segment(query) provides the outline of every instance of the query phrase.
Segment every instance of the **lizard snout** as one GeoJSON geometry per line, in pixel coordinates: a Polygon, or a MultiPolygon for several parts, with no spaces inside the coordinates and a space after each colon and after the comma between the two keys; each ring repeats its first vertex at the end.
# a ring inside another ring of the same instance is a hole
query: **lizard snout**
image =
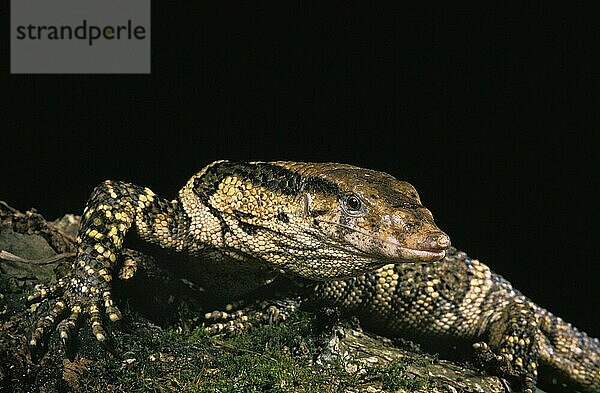
{"type": "Polygon", "coordinates": [[[424,240],[419,243],[419,248],[423,250],[436,252],[437,251],[442,251],[448,249],[450,245],[450,239],[448,235],[441,231],[436,231],[426,236],[424,240]]]}

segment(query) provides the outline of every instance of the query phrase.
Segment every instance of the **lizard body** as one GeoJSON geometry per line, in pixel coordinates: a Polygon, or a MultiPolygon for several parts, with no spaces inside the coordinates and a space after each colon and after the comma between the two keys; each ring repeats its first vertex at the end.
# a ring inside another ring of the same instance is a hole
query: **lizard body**
{"type": "Polygon", "coordinates": [[[382,266],[389,260],[398,262],[433,261],[442,258],[450,244],[448,236],[438,229],[429,210],[422,206],[418,194],[410,184],[397,180],[388,174],[347,165],[330,163],[260,162],[240,163],[217,160],[190,178],[175,200],[162,199],[149,189],[124,182],[106,181],[95,188],[85,208],[77,240],[78,250],[70,274],[49,287],[38,285],[30,299],[57,298],[48,314],[38,321],[29,343],[35,347],[56,323],[61,339],[68,340],[81,316],[87,316],[97,340],[104,340],[106,335],[102,322],[102,307],[112,321],[120,320],[121,315],[112,298],[110,284],[125,235],[132,227],[141,238],[165,248],[194,255],[206,260],[207,270],[218,271],[227,268],[253,274],[256,287],[281,272],[316,281],[347,277],[382,266]]]}
{"type": "Polygon", "coordinates": [[[536,383],[538,357],[591,391],[598,387],[598,343],[536,306],[485,266],[454,252],[442,262],[450,243],[448,236],[439,230],[413,187],[384,173],[342,164],[325,163],[259,162],[239,163],[217,160],[193,176],[173,200],[162,199],[149,189],[124,182],[107,181],[95,188],[85,208],[77,240],[78,252],[69,274],[50,286],[38,285],[29,300],[51,301],[48,313],[38,320],[30,340],[31,347],[39,345],[55,325],[62,340],[67,341],[73,335],[77,322],[86,316],[98,341],[106,339],[102,311],[114,322],[122,317],[112,298],[110,287],[126,233],[132,228],[143,239],[167,249],[193,255],[203,260],[201,267],[215,288],[227,281],[218,277],[243,275],[251,279],[242,280],[232,279],[238,296],[282,274],[323,282],[315,288],[314,298],[337,304],[344,310],[367,317],[392,334],[421,332],[445,337],[466,338],[488,337],[488,343],[478,343],[481,352],[489,359],[496,359],[501,373],[518,378],[526,391],[536,383]],[[574,366],[567,365],[566,359],[574,350],[582,360],[574,366]],[[546,356],[552,351],[561,356],[546,356]],[[461,263],[449,263],[451,257],[461,263]],[[504,357],[504,349],[512,358],[504,357]]]}

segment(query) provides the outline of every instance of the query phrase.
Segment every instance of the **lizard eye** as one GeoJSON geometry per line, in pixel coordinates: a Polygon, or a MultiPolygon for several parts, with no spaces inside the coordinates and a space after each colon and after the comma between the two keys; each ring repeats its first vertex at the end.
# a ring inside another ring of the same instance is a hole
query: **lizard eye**
{"type": "Polygon", "coordinates": [[[363,212],[363,204],[361,200],[354,194],[349,194],[343,197],[343,206],[345,211],[349,214],[354,215],[359,214],[363,212]]]}

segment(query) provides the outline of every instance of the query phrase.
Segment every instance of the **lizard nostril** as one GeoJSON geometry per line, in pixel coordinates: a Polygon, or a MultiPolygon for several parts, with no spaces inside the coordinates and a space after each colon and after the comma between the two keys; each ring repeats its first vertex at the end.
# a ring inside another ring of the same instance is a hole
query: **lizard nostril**
{"type": "Polygon", "coordinates": [[[450,245],[450,241],[449,236],[442,232],[436,232],[427,236],[426,244],[433,250],[443,250],[447,249],[450,245]]]}
{"type": "Polygon", "coordinates": [[[449,247],[450,245],[450,237],[445,234],[443,234],[438,237],[437,242],[438,246],[445,248],[449,247]]]}

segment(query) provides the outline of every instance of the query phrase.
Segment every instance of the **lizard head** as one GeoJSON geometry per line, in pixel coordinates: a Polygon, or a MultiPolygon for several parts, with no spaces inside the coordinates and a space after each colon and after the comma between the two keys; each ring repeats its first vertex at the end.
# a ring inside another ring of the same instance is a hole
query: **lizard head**
{"type": "Polygon", "coordinates": [[[435,261],[444,258],[446,249],[451,245],[449,237],[437,227],[429,210],[423,206],[415,188],[407,182],[400,181],[385,173],[346,165],[334,164],[321,164],[323,167],[317,177],[335,185],[336,193],[330,193],[307,190],[303,193],[304,203],[304,214],[313,218],[313,226],[320,228],[330,238],[334,238],[343,243],[350,245],[366,255],[378,260],[396,263],[409,262],[435,261]]]}
{"type": "Polygon", "coordinates": [[[348,277],[372,270],[389,263],[433,261],[442,259],[450,243],[448,236],[436,227],[430,212],[423,206],[415,189],[409,184],[384,173],[343,164],[321,163],[274,162],[238,163],[221,162],[208,169],[197,181],[195,191],[220,218],[224,236],[217,238],[217,244],[223,244],[232,252],[251,256],[272,266],[310,279],[330,279],[348,277]]]}

